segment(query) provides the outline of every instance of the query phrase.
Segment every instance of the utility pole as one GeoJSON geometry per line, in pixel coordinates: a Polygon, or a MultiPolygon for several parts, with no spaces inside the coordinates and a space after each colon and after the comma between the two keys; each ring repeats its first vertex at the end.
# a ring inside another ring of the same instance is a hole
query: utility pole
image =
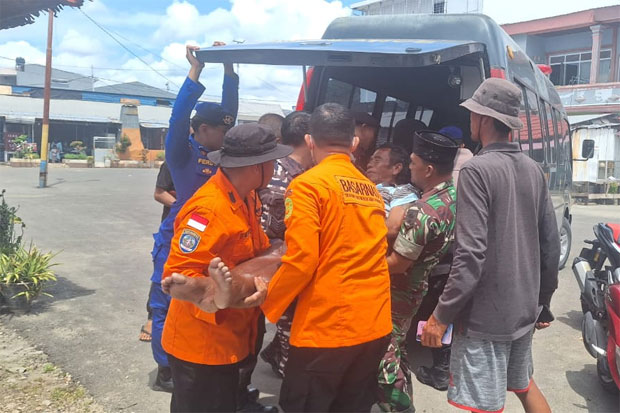
{"type": "Polygon", "coordinates": [[[39,178],[39,188],[45,188],[47,184],[47,172],[48,150],[49,122],[49,113],[51,89],[52,56],[52,46],[53,24],[54,12],[50,9],[48,9],[49,18],[48,19],[48,31],[46,55],[45,88],[44,86],[44,102],[42,126],[41,153],[41,158],[39,178]]]}

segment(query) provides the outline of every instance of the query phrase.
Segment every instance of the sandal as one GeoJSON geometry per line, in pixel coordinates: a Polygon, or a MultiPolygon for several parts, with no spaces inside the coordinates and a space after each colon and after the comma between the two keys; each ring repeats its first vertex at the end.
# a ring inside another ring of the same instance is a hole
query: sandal
{"type": "Polygon", "coordinates": [[[139,340],[143,342],[151,342],[152,339],[151,332],[146,329],[146,325],[142,325],[140,331],[140,333],[139,340]]]}

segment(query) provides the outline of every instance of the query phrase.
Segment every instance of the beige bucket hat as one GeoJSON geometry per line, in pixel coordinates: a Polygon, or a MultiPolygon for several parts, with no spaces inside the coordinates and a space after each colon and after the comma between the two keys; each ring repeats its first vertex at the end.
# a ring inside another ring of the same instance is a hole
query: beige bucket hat
{"type": "Polygon", "coordinates": [[[471,98],[460,104],[470,111],[484,116],[488,116],[496,119],[512,129],[519,129],[523,128],[523,123],[519,117],[519,113],[522,94],[521,89],[505,79],[493,78],[488,78],[480,85],[471,98]]]}

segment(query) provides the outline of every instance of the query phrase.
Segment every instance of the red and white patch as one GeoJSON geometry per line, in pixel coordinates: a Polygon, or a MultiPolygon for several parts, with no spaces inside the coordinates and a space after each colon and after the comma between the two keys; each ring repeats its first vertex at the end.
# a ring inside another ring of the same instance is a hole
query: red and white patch
{"type": "Polygon", "coordinates": [[[206,228],[209,223],[209,220],[201,216],[196,214],[192,214],[187,224],[188,226],[193,228],[201,232],[203,232],[206,228]]]}

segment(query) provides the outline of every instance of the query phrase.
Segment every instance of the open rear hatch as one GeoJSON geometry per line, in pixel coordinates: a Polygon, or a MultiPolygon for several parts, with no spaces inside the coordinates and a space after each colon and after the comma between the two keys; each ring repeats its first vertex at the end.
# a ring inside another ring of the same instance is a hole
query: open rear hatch
{"type": "Polygon", "coordinates": [[[216,63],[231,63],[300,66],[339,66],[362,67],[419,67],[440,64],[468,55],[483,53],[486,47],[480,42],[449,40],[349,39],[323,39],[319,40],[296,41],[233,45],[203,48],[196,52],[197,57],[201,62],[216,63]]]}

